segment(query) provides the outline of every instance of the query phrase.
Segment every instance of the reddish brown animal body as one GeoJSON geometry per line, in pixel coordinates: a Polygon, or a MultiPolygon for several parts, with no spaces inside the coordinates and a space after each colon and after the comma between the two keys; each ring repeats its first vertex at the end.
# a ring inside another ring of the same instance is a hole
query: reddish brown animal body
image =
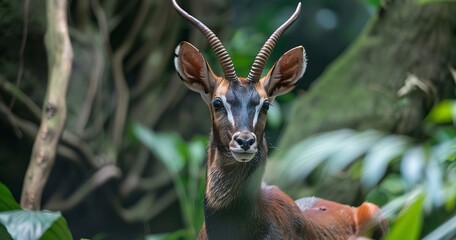
{"type": "Polygon", "coordinates": [[[266,62],[279,37],[286,28],[294,22],[300,12],[300,3],[291,18],[275,31],[264,45],[257,57],[247,78],[241,78],[236,75],[231,59],[220,41],[213,32],[198,20],[186,12],[173,0],[176,10],[199,29],[209,41],[222,67],[224,76],[220,77],[216,75],[196,48],[187,42],[182,42],[175,50],[175,64],[177,71],[185,85],[190,89],[200,94],[210,109],[212,124],[207,165],[207,180],[204,205],[205,209],[205,222],[198,238],[215,240],[224,239],[246,240],[259,239],[356,239],[364,236],[378,238],[386,231],[386,223],[376,205],[365,202],[357,208],[313,197],[300,199],[295,201],[276,187],[262,184],[262,178],[267,158],[267,145],[264,135],[267,111],[275,97],[292,90],[305,71],[306,67],[305,49],[301,46],[291,49],[282,56],[264,77],[260,77],[266,62]]]}

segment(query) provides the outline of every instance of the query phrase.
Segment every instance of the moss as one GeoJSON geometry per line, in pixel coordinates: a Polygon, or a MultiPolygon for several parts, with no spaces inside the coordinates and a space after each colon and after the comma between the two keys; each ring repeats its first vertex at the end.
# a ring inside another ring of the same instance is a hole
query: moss
{"type": "Polygon", "coordinates": [[[364,129],[371,128],[386,131],[414,134],[426,114],[432,106],[428,104],[431,97],[433,101],[454,95],[454,85],[447,65],[456,65],[456,38],[454,34],[456,27],[456,15],[450,13],[456,11],[456,4],[443,4],[416,5],[414,0],[399,1],[390,1],[378,11],[377,15],[373,17],[357,40],[332,64],[326,70],[310,89],[309,93],[298,98],[292,110],[290,120],[278,144],[279,148],[283,150],[294,143],[310,135],[318,132],[346,128],[364,129]],[[397,96],[397,90],[403,86],[408,74],[414,74],[420,79],[436,89],[436,96],[429,96],[425,94],[413,92],[406,96],[405,101],[397,96]]]}

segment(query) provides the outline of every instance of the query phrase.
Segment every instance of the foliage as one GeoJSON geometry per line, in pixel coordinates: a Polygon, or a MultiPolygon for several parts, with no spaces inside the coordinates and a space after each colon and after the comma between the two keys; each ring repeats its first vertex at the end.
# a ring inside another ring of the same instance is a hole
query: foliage
{"type": "MultiPolygon", "coordinates": [[[[319,134],[301,141],[295,145],[287,153],[279,153],[274,157],[282,159],[273,174],[281,178],[273,180],[284,186],[290,186],[301,180],[305,179],[319,170],[323,173],[320,177],[348,170],[353,177],[359,178],[368,200],[381,205],[386,204],[383,209],[388,218],[393,220],[391,232],[387,239],[404,239],[397,236],[410,236],[410,239],[416,239],[422,231],[421,224],[421,211],[429,214],[438,209],[443,209],[448,214],[455,210],[456,188],[456,130],[453,126],[437,125],[437,123],[454,124],[456,109],[456,100],[444,100],[431,111],[423,125],[424,138],[414,138],[386,133],[374,130],[358,131],[345,129],[319,134]],[[402,211],[397,215],[398,210],[403,207],[402,211]]],[[[446,229],[431,233],[449,236],[456,236],[455,217],[448,220],[446,229]]]]}
{"type": "Polygon", "coordinates": [[[207,143],[207,138],[203,137],[197,137],[186,143],[176,134],[170,133],[155,133],[140,125],[134,125],[134,132],[136,136],[156,157],[161,162],[165,165],[172,178],[178,196],[182,214],[186,227],[186,231],[179,231],[169,234],[157,236],[149,236],[148,239],[180,239],[184,236],[189,239],[194,239],[198,233],[203,221],[203,202],[205,178],[201,170],[201,165],[205,155],[205,150],[207,143]]]}
{"type": "Polygon", "coordinates": [[[378,7],[380,4],[380,0],[364,0],[365,3],[369,5],[374,7],[378,7]]]}
{"type": "Polygon", "coordinates": [[[60,212],[42,211],[37,211],[21,210],[20,206],[14,199],[11,193],[6,186],[0,183],[0,239],[44,239],[48,240],[57,239],[72,239],[72,236],[69,230],[65,219],[62,217],[60,212]]]}
{"type": "Polygon", "coordinates": [[[405,207],[398,217],[395,223],[390,230],[385,240],[394,240],[398,239],[407,240],[411,240],[418,239],[420,232],[423,219],[422,218],[422,214],[423,196],[419,195],[410,205],[405,207]],[[405,235],[404,233],[409,233],[405,235]]]}

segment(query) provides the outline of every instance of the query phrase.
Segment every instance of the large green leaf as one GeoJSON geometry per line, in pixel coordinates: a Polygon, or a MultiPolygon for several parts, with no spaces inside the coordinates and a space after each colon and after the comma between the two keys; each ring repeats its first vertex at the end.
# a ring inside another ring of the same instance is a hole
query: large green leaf
{"type": "Polygon", "coordinates": [[[345,129],[314,136],[299,142],[291,147],[291,149],[279,156],[281,163],[274,175],[276,176],[280,176],[280,179],[274,179],[274,181],[280,182],[285,184],[288,183],[292,183],[305,178],[317,167],[327,159],[334,153],[334,146],[339,144],[346,139],[354,135],[356,131],[345,129]]]}
{"type": "MultiPolygon", "coordinates": [[[[190,142],[186,143],[179,135],[171,133],[156,133],[136,123],[133,129],[135,135],[155,156],[160,161],[164,164],[171,176],[174,183],[175,189],[179,199],[180,207],[184,220],[184,222],[190,235],[196,235],[198,227],[202,225],[203,213],[202,204],[204,192],[204,178],[202,178],[201,164],[205,156],[207,142],[207,138],[195,138],[190,142]]],[[[155,235],[149,237],[152,239],[168,239],[169,235],[155,235]]]]}
{"type": "Polygon", "coordinates": [[[386,134],[373,130],[366,130],[368,131],[357,132],[353,132],[353,135],[350,136],[332,146],[332,153],[328,161],[328,166],[327,168],[331,174],[332,173],[342,170],[354,161],[358,159],[368,151],[379,139],[386,134]]]}
{"type": "Polygon", "coordinates": [[[454,216],[448,220],[430,233],[425,237],[424,236],[423,240],[448,239],[453,239],[456,235],[456,216],[454,216]]]}
{"type": "Polygon", "coordinates": [[[51,240],[55,239],[56,240],[65,239],[65,240],[69,239],[73,239],[70,231],[69,230],[66,220],[61,216],[55,221],[52,225],[44,234],[41,238],[41,239],[46,240],[51,240]]]}
{"type": "Polygon", "coordinates": [[[4,184],[0,182],[0,212],[5,211],[20,209],[21,209],[20,205],[16,202],[13,196],[9,190],[4,184]]]}
{"type": "Polygon", "coordinates": [[[422,147],[413,147],[406,152],[403,157],[401,163],[401,171],[402,177],[409,187],[414,185],[418,183],[422,179],[424,174],[423,169],[424,171],[426,161],[426,157],[422,147]]]}
{"type": "Polygon", "coordinates": [[[166,166],[170,173],[174,175],[178,175],[184,166],[185,164],[184,150],[180,149],[180,146],[183,145],[182,141],[177,135],[169,133],[155,133],[144,127],[138,124],[134,125],[134,132],[140,141],[147,146],[162,163],[166,166]]]}
{"type": "MultiPolygon", "coordinates": [[[[456,121],[456,101],[454,100],[443,100],[433,108],[426,118],[427,121],[434,123],[450,123],[456,121]]],[[[435,0],[419,0],[424,3],[436,2],[435,0]]]]}
{"type": "MultiPolygon", "coordinates": [[[[0,212],[2,212],[20,209],[20,205],[16,202],[13,196],[9,190],[4,184],[0,182],[0,212]]],[[[4,239],[7,240],[12,239],[6,228],[1,223],[0,226],[0,239],[4,239]]]]}
{"type": "Polygon", "coordinates": [[[427,165],[425,173],[426,179],[426,183],[428,192],[427,195],[428,197],[432,202],[435,206],[439,206],[443,205],[444,201],[443,172],[442,166],[438,164],[438,161],[432,155],[427,165]]]}
{"type": "Polygon", "coordinates": [[[422,207],[424,199],[424,195],[419,195],[412,203],[401,212],[397,219],[392,226],[390,231],[385,240],[414,240],[419,239],[420,234],[421,230],[421,226],[423,221],[423,211],[422,207]]]}
{"type": "Polygon", "coordinates": [[[0,239],[42,239],[49,240],[72,239],[72,236],[69,230],[66,222],[59,212],[21,210],[20,205],[16,202],[8,188],[4,184],[0,183],[0,239]]]}
{"type": "Polygon", "coordinates": [[[40,211],[17,210],[0,212],[0,222],[6,228],[13,239],[40,239],[40,238],[48,240],[57,239],[72,239],[71,235],[68,229],[65,221],[61,216],[60,212],[40,211]]]}
{"type": "Polygon", "coordinates": [[[1,223],[0,225],[0,239],[5,240],[13,240],[11,236],[8,232],[6,228],[1,223]]]}
{"type": "Polygon", "coordinates": [[[402,137],[393,135],[389,135],[382,138],[368,151],[364,160],[363,166],[361,174],[361,181],[366,188],[370,188],[379,182],[384,175],[388,166],[389,162],[399,156],[403,152],[406,147],[408,142],[407,139],[402,137]]]}

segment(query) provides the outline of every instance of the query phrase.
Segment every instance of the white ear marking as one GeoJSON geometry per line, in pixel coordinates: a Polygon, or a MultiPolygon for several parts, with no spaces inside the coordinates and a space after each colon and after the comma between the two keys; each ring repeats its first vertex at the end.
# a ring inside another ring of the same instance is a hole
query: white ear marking
{"type": "Polygon", "coordinates": [[[180,43],[175,49],[174,54],[174,63],[177,73],[178,73],[180,78],[182,78],[181,70],[182,72],[182,70],[178,63],[179,63],[179,58],[178,60],[179,55],[178,54],[180,50],[180,45],[181,47],[180,43]]]}
{"type": "Polygon", "coordinates": [[[306,70],[307,66],[307,58],[305,49],[303,47],[303,59],[302,70],[299,75],[299,78],[302,78],[306,70]]]}

